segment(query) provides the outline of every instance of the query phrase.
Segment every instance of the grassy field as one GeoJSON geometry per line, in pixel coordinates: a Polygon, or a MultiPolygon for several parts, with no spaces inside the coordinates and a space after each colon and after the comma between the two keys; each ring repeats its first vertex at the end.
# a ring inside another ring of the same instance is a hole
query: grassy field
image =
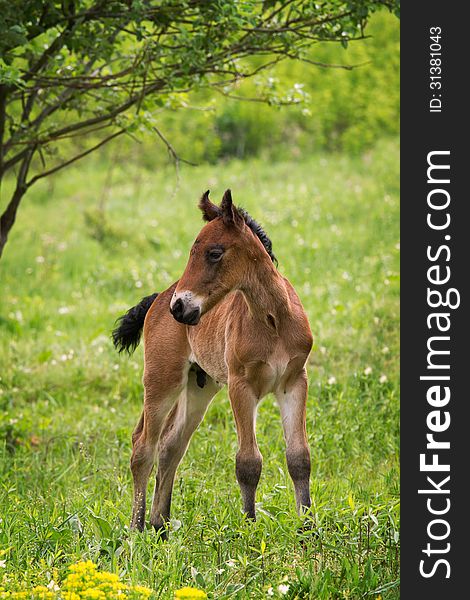
{"type": "Polygon", "coordinates": [[[173,591],[185,585],[203,588],[210,598],[399,598],[399,495],[398,300],[399,296],[398,143],[387,139],[364,156],[324,155],[287,163],[243,162],[183,169],[177,187],[173,169],[159,172],[131,169],[123,162],[93,158],[33,189],[24,202],[0,266],[0,585],[11,588],[62,581],[70,564],[90,559],[102,569],[118,573],[125,582],[150,586],[159,598],[173,598],[173,591]],[[273,398],[264,399],[258,416],[258,438],[265,465],[258,490],[258,522],[244,522],[235,474],[236,432],[225,389],[213,402],[178,471],[174,494],[170,540],[159,544],[150,528],[143,535],[128,532],[131,505],[130,436],[142,408],[142,347],[131,358],[116,355],[109,337],[115,318],[145,295],[165,288],[182,273],[191,243],[203,224],[196,206],[200,193],[209,187],[215,200],[230,186],[235,200],[264,225],[272,239],[280,270],[295,286],[308,313],[316,342],[309,363],[308,433],[312,451],[312,495],[316,532],[299,530],[291,482],[287,473],[279,414],[273,398]]]}

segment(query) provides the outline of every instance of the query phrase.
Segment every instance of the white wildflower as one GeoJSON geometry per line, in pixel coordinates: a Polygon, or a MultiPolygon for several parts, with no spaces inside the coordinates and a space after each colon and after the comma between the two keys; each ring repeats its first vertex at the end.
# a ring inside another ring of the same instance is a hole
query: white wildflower
{"type": "Polygon", "coordinates": [[[364,375],[366,375],[367,376],[371,374],[373,370],[372,369],[370,366],[367,366],[364,370],[364,375]]]}
{"type": "Polygon", "coordinates": [[[379,382],[382,383],[382,384],[386,382],[388,378],[387,377],[385,374],[382,374],[379,379],[379,382]]]}
{"type": "Polygon", "coordinates": [[[281,595],[286,595],[289,590],[289,585],[287,584],[281,584],[278,586],[278,590],[281,595]]]}
{"type": "Polygon", "coordinates": [[[336,378],[334,376],[330,376],[327,381],[328,385],[334,385],[336,382],[336,378]]]}
{"type": "Polygon", "coordinates": [[[14,319],[19,323],[23,323],[24,321],[22,313],[20,310],[15,310],[17,311],[11,312],[8,314],[9,318],[14,319]]]}
{"type": "Polygon", "coordinates": [[[51,581],[47,584],[47,588],[52,591],[59,591],[60,588],[59,587],[52,578],[51,581]]]}

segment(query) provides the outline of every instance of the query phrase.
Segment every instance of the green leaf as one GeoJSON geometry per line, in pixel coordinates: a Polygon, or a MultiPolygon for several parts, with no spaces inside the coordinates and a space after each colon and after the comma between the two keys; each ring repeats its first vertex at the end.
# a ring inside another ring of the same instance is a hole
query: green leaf
{"type": "Polygon", "coordinates": [[[88,507],[87,508],[92,518],[92,522],[95,533],[98,539],[110,539],[112,531],[112,527],[110,523],[103,518],[97,515],[88,507]]]}
{"type": "Polygon", "coordinates": [[[229,584],[226,589],[225,592],[226,597],[233,595],[244,588],[244,584],[238,583],[232,583],[234,584],[229,584]]]}

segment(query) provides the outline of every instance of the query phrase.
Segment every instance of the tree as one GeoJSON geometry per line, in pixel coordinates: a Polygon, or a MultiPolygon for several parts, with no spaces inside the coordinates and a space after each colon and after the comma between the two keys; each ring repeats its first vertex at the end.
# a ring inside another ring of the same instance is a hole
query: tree
{"type": "Polygon", "coordinates": [[[173,148],[156,126],[154,113],[191,90],[206,87],[227,90],[227,86],[265,70],[284,59],[301,59],[317,64],[305,52],[317,41],[332,41],[346,45],[349,41],[363,38],[365,25],[371,12],[383,6],[398,13],[398,0],[333,0],[316,2],[308,0],[53,0],[0,0],[0,187],[6,175],[14,176],[14,188],[0,217],[0,257],[16,218],[19,205],[26,192],[35,182],[64,168],[121,135],[130,134],[138,127],[152,129],[175,155],[173,148]]]}

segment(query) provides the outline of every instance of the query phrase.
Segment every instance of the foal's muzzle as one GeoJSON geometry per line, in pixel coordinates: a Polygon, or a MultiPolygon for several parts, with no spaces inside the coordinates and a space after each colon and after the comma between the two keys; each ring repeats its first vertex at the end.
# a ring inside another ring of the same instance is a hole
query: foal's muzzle
{"type": "Polygon", "coordinates": [[[195,325],[199,322],[201,314],[201,310],[199,306],[195,308],[191,305],[187,306],[181,298],[177,298],[175,302],[170,305],[170,311],[172,315],[178,322],[189,325],[195,325]]]}

